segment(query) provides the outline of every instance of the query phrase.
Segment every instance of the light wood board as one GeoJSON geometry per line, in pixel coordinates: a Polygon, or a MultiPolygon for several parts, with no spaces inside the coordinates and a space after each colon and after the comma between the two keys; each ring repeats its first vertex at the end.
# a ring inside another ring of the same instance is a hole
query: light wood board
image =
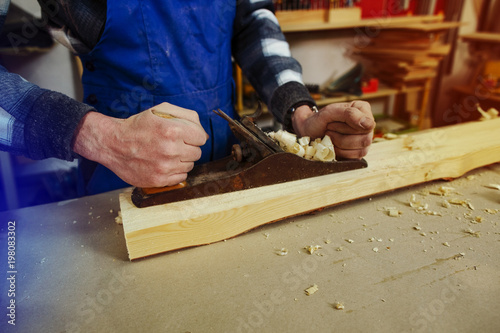
{"type": "Polygon", "coordinates": [[[473,122],[419,132],[397,139],[373,144],[367,157],[368,168],[236,192],[139,209],[132,204],[130,197],[130,189],[120,195],[120,203],[125,236],[130,260],[172,250],[211,243],[230,238],[261,225],[329,206],[415,184],[443,178],[456,178],[473,169],[500,161],[500,119],[483,122],[473,122]]]}

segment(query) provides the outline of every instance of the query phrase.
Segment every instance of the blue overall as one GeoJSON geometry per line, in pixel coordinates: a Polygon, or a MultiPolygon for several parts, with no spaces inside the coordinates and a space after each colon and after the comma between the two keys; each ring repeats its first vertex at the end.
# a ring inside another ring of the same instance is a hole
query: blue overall
{"type": "MultiPolygon", "coordinates": [[[[108,1],[107,20],[101,39],[91,53],[81,56],[84,69],[82,80],[84,88],[84,102],[94,106],[99,112],[112,117],[125,118],[164,102],[197,111],[202,125],[210,138],[202,148],[201,163],[227,156],[234,139],[226,121],[211,111],[220,108],[231,116],[235,116],[232,100],[233,92],[231,53],[231,38],[236,5],[235,0],[189,0],[147,1],[127,0],[123,1],[108,1]]],[[[105,166],[95,164],[82,172],[86,185],[85,194],[94,194],[128,186],[105,166]]],[[[84,161],[83,168],[94,162],[84,161]]]]}

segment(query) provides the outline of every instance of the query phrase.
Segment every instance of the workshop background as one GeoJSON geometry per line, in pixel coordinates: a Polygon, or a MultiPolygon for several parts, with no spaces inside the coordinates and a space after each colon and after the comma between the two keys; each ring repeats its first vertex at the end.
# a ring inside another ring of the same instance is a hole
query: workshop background
{"type": "MultiPolygon", "coordinates": [[[[301,1],[276,0],[275,5],[277,15],[290,45],[292,55],[300,61],[303,67],[303,79],[320,106],[331,102],[364,99],[371,103],[379,125],[376,135],[381,136],[387,133],[401,133],[473,120],[479,117],[474,104],[479,103],[484,108],[500,106],[499,71],[500,22],[495,18],[500,11],[500,0],[429,0],[325,1],[321,0],[301,1]],[[434,25],[409,30],[404,25],[418,22],[434,25]],[[457,24],[438,25],[443,21],[457,24]],[[386,31],[391,24],[395,29],[386,31]]],[[[26,23],[42,16],[37,1],[13,0],[5,28],[0,38],[0,63],[10,70],[43,87],[61,92],[78,100],[82,99],[79,62],[65,47],[52,41],[48,34],[35,26],[27,27],[26,23]],[[30,31],[27,41],[13,47],[6,37],[8,32],[21,33],[30,31]]],[[[54,159],[34,161],[0,151],[0,211],[13,209],[75,198],[77,194],[76,162],[67,162],[54,159]]],[[[236,98],[234,104],[241,115],[252,111],[256,105],[256,95],[235,65],[236,98]]],[[[261,126],[275,129],[277,125],[269,116],[260,120],[261,126]]]]}

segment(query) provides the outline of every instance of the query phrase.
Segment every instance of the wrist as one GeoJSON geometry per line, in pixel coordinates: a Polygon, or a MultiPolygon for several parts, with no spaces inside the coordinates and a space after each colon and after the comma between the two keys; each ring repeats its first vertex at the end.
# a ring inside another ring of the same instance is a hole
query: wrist
{"type": "Polygon", "coordinates": [[[305,124],[308,118],[319,112],[315,105],[312,106],[308,104],[303,104],[295,108],[292,108],[291,113],[292,113],[291,118],[292,125],[295,133],[300,137],[305,135],[305,124]]]}
{"type": "Polygon", "coordinates": [[[114,129],[121,119],[109,117],[97,112],[93,111],[85,115],[80,122],[74,134],[72,147],[74,152],[81,156],[105,165],[106,161],[106,145],[110,142],[107,137],[108,133],[117,133],[114,129]]]}

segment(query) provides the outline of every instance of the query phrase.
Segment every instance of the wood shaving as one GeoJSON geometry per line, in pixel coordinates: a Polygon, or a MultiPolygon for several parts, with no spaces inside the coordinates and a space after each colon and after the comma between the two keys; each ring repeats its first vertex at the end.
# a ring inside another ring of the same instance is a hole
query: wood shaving
{"type": "Polygon", "coordinates": [[[397,210],[389,210],[388,213],[389,216],[392,217],[399,217],[402,213],[401,211],[397,210]]]}
{"type": "Polygon", "coordinates": [[[277,255],[282,256],[286,256],[288,253],[288,249],[284,248],[281,249],[277,251],[277,255]]]}
{"type": "Polygon", "coordinates": [[[282,130],[277,130],[279,131],[266,133],[267,135],[278,143],[282,147],[284,151],[289,152],[309,160],[314,160],[326,162],[335,161],[335,153],[333,144],[330,137],[326,134],[321,140],[321,138],[311,141],[309,137],[304,137],[298,138],[295,134],[282,130]]]}
{"type": "Polygon", "coordinates": [[[397,134],[391,133],[387,133],[383,135],[383,138],[387,140],[393,140],[398,138],[399,136],[397,134]]]}
{"type": "Polygon", "coordinates": [[[308,254],[312,254],[318,250],[322,248],[321,247],[320,245],[314,245],[316,246],[308,245],[310,246],[306,246],[305,249],[310,253],[308,254]]]}
{"type": "Polygon", "coordinates": [[[314,285],[306,289],[305,290],[306,295],[309,296],[313,294],[319,290],[317,285],[315,283],[314,285]]]}
{"type": "Polygon", "coordinates": [[[446,208],[450,208],[451,206],[451,204],[447,201],[449,200],[445,200],[441,203],[442,207],[446,208]]]}
{"type": "Polygon", "coordinates": [[[474,208],[472,204],[467,200],[463,200],[454,198],[455,199],[450,199],[448,202],[451,204],[456,205],[460,205],[464,207],[468,208],[472,210],[474,210],[474,208]]]}
{"type": "Polygon", "coordinates": [[[438,216],[442,216],[442,214],[434,211],[430,211],[428,208],[428,204],[417,201],[415,194],[412,194],[411,198],[409,203],[410,207],[414,208],[416,213],[427,215],[438,216]]]}
{"type": "Polygon", "coordinates": [[[450,244],[448,242],[445,242],[441,244],[445,246],[447,247],[450,247],[450,244]]]}
{"type": "Polygon", "coordinates": [[[466,229],[465,231],[464,229],[464,233],[465,233],[478,238],[480,237],[480,231],[474,231],[470,229],[466,229]]]}
{"type": "Polygon", "coordinates": [[[484,209],[485,212],[489,214],[492,214],[493,215],[498,213],[500,211],[497,209],[490,209],[486,208],[488,209],[484,209]]]}
{"type": "Polygon", "coordinates": [[[494,108],[490,108],[486,111],[483,109],[481,107],[478,103],[477,105],[477,109],[481,114],[481,118],[478,120],[483,121],[485,121],[493,119],[498,118],[499,114],[499,111],[494,108]]]}
{"type": "Polygon", "coordinates": [[[400,211],[395,207],[382,207],[377,209],[378,211],[382,211],[386,212],[388,216],[394,217],[398,217],[403,213],[400,211]]]}
{"type": "Polygon", "coordinates": [[[429,194],[437,195],[442,196],[447,196],[453,193],[457,193],[455,192],[455,188],[446,186],[442,186],[437,189],[438,190],[433,190],[429,191],[429,194]]]}
{"type": "Polygon", "coordinates": [[[493,189],[500,190],[500,185],[496,184],[487,184],[489,185],[485,185],[483,186],[491,189],[493,189]]]}
{"type": "Polygon", "coordinates": [[[115,218],[115,222],[120,225],[124,224],[123,223],[121,211],[118,211],[118,215],[115,218]]]}
{"type": "Polygon", "coordinates": [[[350,239],[346,239],[345,241],[349,243],[354,243],[354,240],[350,239]]]}
{"type": "Polygon", "coordinates": [[[343,303],[341,302],[336,302],[333,304],[333,308],[337,310],[344,310],[345,307],[343,303]]]}

